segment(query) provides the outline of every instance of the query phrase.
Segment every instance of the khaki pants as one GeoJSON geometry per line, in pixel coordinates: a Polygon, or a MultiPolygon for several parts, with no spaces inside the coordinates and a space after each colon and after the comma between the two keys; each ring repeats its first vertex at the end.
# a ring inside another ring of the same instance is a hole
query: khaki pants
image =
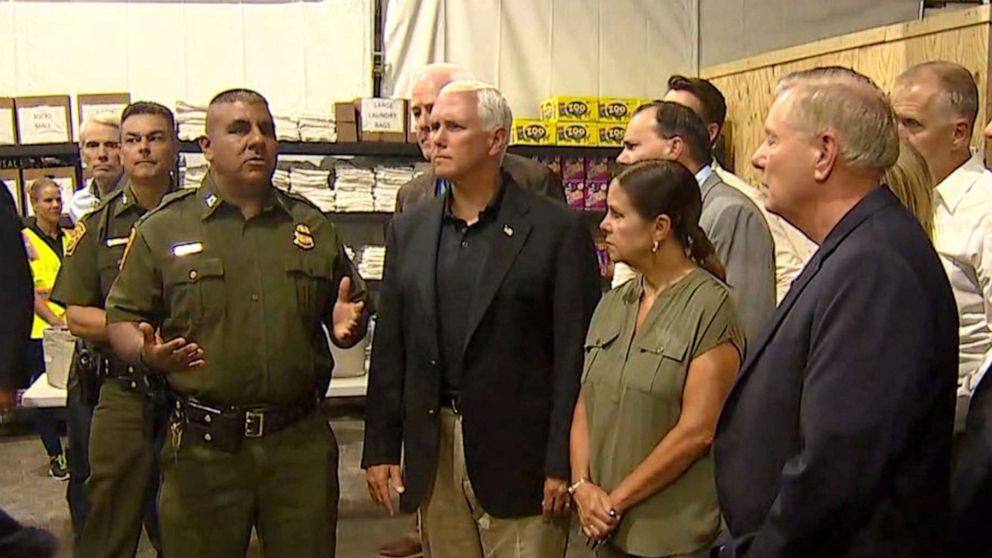
{"type": "Polygon", "coordinates": [[[476,498],[470,483],[465,462],[461,417],[442,407],[440,415],[441,428],[439,459],[433,487],[421,508],[421,530],[425,555],[432,558],[563,558],[567,545],[569,518],[565,516],[549,520],[539,515],[520,518],[503,519],[494,517],[485,512],[476,498]]]}

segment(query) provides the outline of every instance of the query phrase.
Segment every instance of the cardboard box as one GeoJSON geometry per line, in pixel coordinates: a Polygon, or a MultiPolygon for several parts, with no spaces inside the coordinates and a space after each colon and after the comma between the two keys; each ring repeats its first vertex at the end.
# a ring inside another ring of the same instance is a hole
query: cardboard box
{"type": "Polygon", "coordinates": [[[353,100],[349,102],[338,102],[334,103],[334,109],[335,123],[339,126],[343,123],[355,123],[358,121],[357,114],[357,109],[353,100]]]}
{"type": "Polygon", "coordinates": [[[623,139],[626,129],[626,124],[607,122],[600,122],[598,129],[598,146],[612,146],[623,147],[623,139]]]}
{"type": "Polygon", "coordinates": [[[577,209],[584,209],[585,201],[585,184],[581,181],[563,181],[563,188],[568,205],[577,209]]]}
{"type": "Polygon", "coordinates": [[[0,145],[11,145],[17,143],[17,130],[15,104],[13,98],[5,97],[0,97],[0,145]]]}
{"type": "Polygon", "coordinates": [[[584,209],[595,211],[603,211],[607,208],[606,198],[608,182],[604,181],[587,181],[585,183],[584,209]]]}
{"type": "Polygon", "coordinates": [[[409,115],[408,110],[407,99],[367,98],[362,98],[358,119],[359,123],[359,141],[370,141],[394,143],[406,143],[407,139],[409,115]]]}
{"type": "Polygon", "coordinates": [[[614,122],[625,123],[629,121],[635,111],[641,104],[641,99],[637,98],[600,97],[598,101],[598,121],[603,122],[614,122]]]}
{"type": "Polygon", "coordinates": [[[77,117],[77,124],[75,137],[78,141],[78,132],[82,129],[82,125],[90,118],[98,114],[105,113],[113,113],[119,118],[123,111],[131,101],[130,93],[102,93],[100,94],[81,94],[77,95],[76,111],[77,117]]]}
{"type": "Polygon", "coordinates": [[[592,123],[569,122],[557,124],[557,145],[571,145],[594,146],[598,145],[599,137],[599,131],[598,124],[592,123]]]}
{"type": "Polygon", "coordinates": [[[344,143],[354,143],[359,141],[359,136],[356,122],[338,122],[336,125],[336,130],[337,142],[344,143]]]}
{"type": "Polygon", "coordinates": [[[562,180],[570,182],[584,182],[585,178],[585,160],[581,157],[570,157],[562,160],[561,166],[562,172],[562,180]]]}
{"type": "Polygon", "coordinates": [[[607,182],[611,179],[610,166],[610,159],[607,157],[587,157],[585,160],[585,180],[588,182],[607,182]]]}
{"type": "Polygon", "coordinates": [[[20,97],[15,98],[15,107],[17,114],[18,142],[22,144],[67,143],[72,142],[72,133],[70,99],[68,95],[56,95],[54,96],[42,96],[20,97]]]}
{"type": "Polygon", "coordinates": [[[554,145],[556,140],[556,128],[555,124],[535,119],[514,119],[512,123],[511,136],[511,144],[522,145],[554,145]]]}
{"type": "Polygon", "coordinates": [[[551,122],[596,122],[598,117],[598,97],[568,96],[556,96],[543,101],[541,105],[542,119],[551,122]]]}
{"type": "Polygon", "coordinates": [[[3,182],[13,198],[18,215],[24,216],[24,199],[20,170],[15,167],[10,169],[0,169],[0,181],[3,182]]]}
{"type": "MultiPolygon", "coordinates": [[[[63,214],[67,214],[72,196],[76,189],[76,169],[73,167],[51,167],[49,168],[35,168],[22,170],[23,183],[23,190],[27,193],[32,182],[37,179],[43,177],[47,177],[53,179],[60,187],[63,205],[63,214]]],[[[25,203],[25,215],[34,215],[29,204],[25,203]]],[[[25,194],[25,202],[27,197],[25,194]]]]}

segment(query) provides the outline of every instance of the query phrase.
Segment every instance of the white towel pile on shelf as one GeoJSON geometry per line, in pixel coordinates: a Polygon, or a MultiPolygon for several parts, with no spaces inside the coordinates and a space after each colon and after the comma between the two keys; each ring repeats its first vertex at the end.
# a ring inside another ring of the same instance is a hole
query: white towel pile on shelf
{"type": "Polygon", "coordinates": [[[358,266],[359,275],[365,279],[382,280],[383,271],[385,260],[385,246],[366,246],[361,251],[358,266]]]}
{"type": "Polygon", "coordinates": [[[272,180],[273,186],[285,191],[289,191],[291,187],[291,181],[290,168],[279,168],[277,167],[273,175],[272,180]]]}
{"type": "Polygon", "coordinates": [[[375,175],[371,170],[357,167],[348,163],[336,163],[335,168],[336,179],[333,187],[336,192],[336,203],[335,210],[341,212],[371,212],[375,210],[375,204],[373,194],[373,190],[375,183],[375,175]]]}
{"type": "Polygon", "coordinates": [[[332,116],[319,113],[313,113],[305,112],[299,115],[298,126],[299,130],[300,140],[306,142],[337,142],[336,125],[332,116]]]}
{"type": "Polygon", "coordinates": [[[208,165],[204,163],[204,164],[183,167],[180,178],[180,186],[183,188],[189,188],[194,189],[199,188],[208,171],[208,165]]]}
{"type": "Polygon", "coordinates": [[[192,141],[197,139],[205,134],[206,110],[207,107],[196,105],[182,101],[176,101],[175,106],[175,116],[178,127],[178,136],[180,140],[192,141]]]}
{"type": "Polygon", "coordinates": [[[376,183],[373,191],[375,212],[391,212],[395,209],[398,192],[401,186],[413,179],[414,171],[412,166],[393,166],[379,165],[374,168],[376,183]]]}
{"type": "Polygon", "coordinates": [[[335,210],[336,191],[330,189],[330,175],[331,171],[327,170],[306,167],[301,165],[291,167],[290,176],[291,190],[307,198],[323,211],[327,212],[335,210]]]}
{"type": "Polygon", "coordinates": [[[275,114],[273,116],[278,141],[296,142],[300,142],[300,136],[299,123],[296,117],[291,115],[275,114]]]}

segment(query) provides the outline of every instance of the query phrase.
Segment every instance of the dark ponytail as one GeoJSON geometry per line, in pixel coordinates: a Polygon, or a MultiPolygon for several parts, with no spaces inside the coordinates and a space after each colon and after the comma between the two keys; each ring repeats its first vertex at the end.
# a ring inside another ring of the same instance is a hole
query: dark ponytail
{"type": "Polygon", "coordinates": [[[651,160],[632,165],[617,176],[616,180],[630,199],[634,209],[645,220],[653,220],[663,214],[669,216],[672,224],[672,233],[685,250],[687,256],[696,264],[722,281],[726,278],[725,268],[719,260],[714,247],[699,225],[702,203],[699,185],[695,177],[685,166],[675,161],[651,160]]]}
{"type": "Polygon", "coordinates": [[[716,253],[715,248],[702,229],[697,224],[692,224],[688,227],[687,244],[688,257],[701,267],[722,281],[726,283],[726,272],[724,267],[716,253]]]}

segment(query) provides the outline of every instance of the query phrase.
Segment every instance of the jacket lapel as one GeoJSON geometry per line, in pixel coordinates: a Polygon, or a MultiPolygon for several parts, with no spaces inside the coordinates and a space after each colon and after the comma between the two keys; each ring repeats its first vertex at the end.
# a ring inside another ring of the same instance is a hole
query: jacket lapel
{"type": "MultiPolygon", "coordinates": [[[[413,275],[416,279],[416,285],[421,303],[425,325],[432,331],[437,331],[437,316],[436,263],[439,238],[444,205],[444,197],[439,197],[422,202],[429,205],[425,210],[425,218],[419,222],[414,229],[408,246],[411,252],[417,256],[412,259],[411,265],[415,267],[413,275]]],[[[438,351],[436,334],[430,338],[434,341],[433,349],[435,356],[438,351]]]]}
{"type": "Polygon", "coordinates": [[[753,349],[748,347],[747,356],[736,381],[734,390],[741,384],[748,373],[753,369],[754,365],[804,290],[822,267],[823,263],[854,230],[875,213],[894,203],[899,203],[887,187],[882,186],[871,192],[849,211],[833,229],[793,283],[786,296],[777,308],[762,331],[753,349]]]}
{"type": "Polygon", "coordinates": [[[524,218],[529,209],[522,191],[517,185],[504,174],[505,187],[504,198],[497,217],[497,230],[493,237],[490,251],[482,269],[476,296],[473,301],[469,310],[468,328],[463,350],[467,347],[499,288],[530,233],[533,226],[524,218]]]}

